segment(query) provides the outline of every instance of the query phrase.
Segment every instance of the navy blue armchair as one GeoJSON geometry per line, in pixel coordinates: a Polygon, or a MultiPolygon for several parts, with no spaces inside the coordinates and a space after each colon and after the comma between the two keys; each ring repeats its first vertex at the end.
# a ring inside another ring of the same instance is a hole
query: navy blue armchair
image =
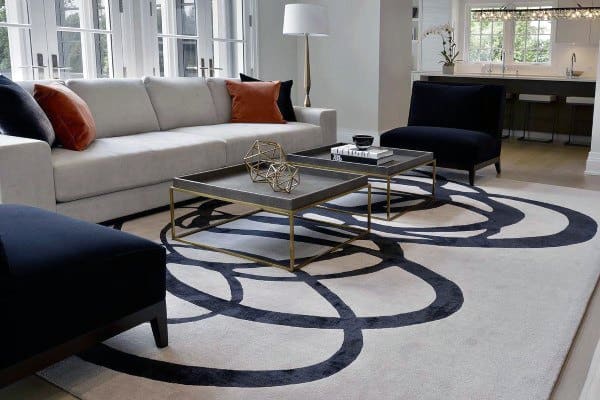
{"type": "Polygon", "coordinates": [[[461,85],[417,81],[413,85],[408,126],[394,129],[381,135],[381,145],[386,147],[401,148],[434,152],[438,166],[448,168],[469,171],[469,184],[474,185],[475,171],[489,165],[494,164],[499,174],[501,169],[500,163],[501,143],[504,116],[505,90],[503,86],[487,85],[461,85]]]}

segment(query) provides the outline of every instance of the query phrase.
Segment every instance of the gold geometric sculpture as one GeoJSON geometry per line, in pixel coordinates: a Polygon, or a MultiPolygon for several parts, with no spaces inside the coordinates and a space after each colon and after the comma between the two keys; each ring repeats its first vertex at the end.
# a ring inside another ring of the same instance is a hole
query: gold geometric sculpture
{"type": "Polygon", "coordinates": [[[279,192],[283,191],[289,193],[300,184],[299,169],[291,164],[286,162],[276,162],[271,164],[267,171],[266,176],[267,181],[275,192],[279,192]]]}
{"type": "Polygon", "coordinates": [[[285,162],[286,156],[282,146],[273,141],[268,141],[256,140],[248,151],[244,159],[245,164],[253,182],[259,182],[264,183],[268,182],[266,176],[267,171],[272,163],[277,162],[285,162]]]}

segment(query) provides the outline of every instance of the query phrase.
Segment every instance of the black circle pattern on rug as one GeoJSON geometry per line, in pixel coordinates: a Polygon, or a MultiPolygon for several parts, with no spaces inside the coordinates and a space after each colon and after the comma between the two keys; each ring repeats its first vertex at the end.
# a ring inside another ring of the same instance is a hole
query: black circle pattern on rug
{"type": "MultiPolygon", "coordinates": [[[[354,245],[350,245],[321,259],[333,259],[358,253],[373,255],[380,260],[377,264],[362,268],[330,274],[313,275],[301,270],[282,277],[254,275],[243,271],[261,266],[253,263],[226,263],[192,259],[184,256],[177,250],[188,246],[168,241],[170,226],[165,226],[161,232],[161,239],[168,252],[168,262],[181,265],[198,266],[221,274],[227,280],[231,293],[231,299],[227,300],[203,292],[183,282],[167,271],[167,289],[170,294],[210,311],[197,317],[171,318],[169,324],[197,322],[219,315],[260,323],[294,327],[341,330],[344,336],[340,348],[328,358],[316,364],[292,369],[259,371],[222,369],[178,364],[141,357],[101,344],[81,354],[81,359],[124,373],[160,381],[189,385],[232,387],[264,387],[297,384],[326,378],[346,368],[359,356],[363,347],[363,330],[402,327],[443,319],[458,311],[463,303],[463,294],[457,284],[425,267],[405,258],[400,243],[419,243],[440,246],[497,248],[543,248],[565,246],[588,241],[596,235],[597,225],[593,219],[579,212],[560,206],[523,198],[487,193],[480,188],[462,186],[439,177],[435,201],[422,201],[415,209],[424,210],[451,205],[482,215],[485,221],[464,225],[427,228],[404,228],[374,221],[374,230],[388,234],[402,236],[401,240],[371,233],[370,239],[377,249],[354,245]],[[395,315],[360,317],[338,296],[320,282],[332,279],[370,274],[388,268],[400,268],[424,281],[435,291],[435,299],[425,308],[395,315]],[[240,279],[301,282],[311,288],[337,311],[337,317],[303,315],[254,308],[241,304],[245,294],[240,279]],[[568,221],[567,226],[559,232],[543,236],[508,238],[493,238],[502,228],[518,223],[525,218],[526,213],[499,200],[514,201],[540,207],[562,214],[568,221]],[[487,206],[489,210],[453,200],[452,196],[461,196],[487,206]],[[466,237],[439,234],[449,232],[480,232],[466,237]],[[455,185],[453,191],[447,183],[455,185]]],[[[229,215],[214,213],[214,209],[224,206],[223,202],[209,201],[189,208],[175,223],[182,228],[200,227],[229,215]]],[[[297,243],[310,243],[328,246],[337,244],[336,238],[345,237],[340,231],[301,221],[300,225],[314,232],[329,235],[330,239],[306,235],[295,235],[297,243]]],[[[275,231],[237,229],[221,226],[210,230],[231,235],[256,235],[288,240],[288,234],[275,231]]],[[[356,225],[358,221],[352,215],[335,213],[321,209],[316,209],[309,212],[356,225]]],[[[286,225],[288,220],[259,213],[247,219],[267,224],[286,225]]],[[[430,184],[425,180],[400,178],[395,183],[427,191],[430,184]]],[[[399,198],[393,200],[394,212],[415,208],[414,200],[399,198]]],[[[342,206],[336,203],[336,207],[359,213],[364,211],[364,207],[342,206]]],[[[378,201],[373,204],[374,211],[382,211],[386,201],[378,201]]],[[[374,196],[385,194],[381,189],[374,189],[374,196]]]]}

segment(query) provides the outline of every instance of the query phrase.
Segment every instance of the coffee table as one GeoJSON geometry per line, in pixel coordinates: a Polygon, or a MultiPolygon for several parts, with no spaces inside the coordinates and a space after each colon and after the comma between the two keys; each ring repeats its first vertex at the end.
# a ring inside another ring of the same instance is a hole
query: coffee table
{"type": "Polygon", "coordinates": [[[300,167],[300,185],[290,193],[274,192],[268,184],[252,182],[243,164],[211,171],[174,178],[170,192],[171,234],[173,240],[192,245],[292,271],[302,268],[317,259],[369,234],[371,227],[371,187],[366,176],[304,167],[300,167]],[[217,247],[186,239],[189,236],[263,211],[289,217],[289,264],[284,264],[265,257],[253,256],[229,249],[217,247]],[[218,223],[197,228],[180,234],[176,233],[174,192],[182,192],[200,197],[249,206],[254,209],[246,213],[229,218],[218,223]],[[307,218],[297,214],[305,210],[319,206],[327,202],[367,188],[368,219],[366,229],[307,218]],[[294,234],[296,218],[311,221],[318,225],[331,226],[356,234],[321,253],[296,263],[294,234]]]}
{"type": "Polygon", "coordinates": [[[402,149],[388,148],[394,152],[394,160],[378,166],[360,163],[331,160],[330,151],[332,147],[344,145],[344,143],[335,144],[300,152],[292,153],[287,156],[288,161],[298,166],[305,166],[344,173],[352,173],[374,178],[384,179],[386,182],[387,205],[386,210],[387,218],[372,217],[381,220],[390,221],[405,213],[406,211],[400,212],[392,215],[391,206],[391,195],[398,194],[416,196],[412,194],[396,190],[392,190],[391,185],[393,178],[406,172],[422,166],[432,165],[433,170],[430,198],[435,199],[436,167],[436,161],[433,153],[429,152],[402,149]]]}

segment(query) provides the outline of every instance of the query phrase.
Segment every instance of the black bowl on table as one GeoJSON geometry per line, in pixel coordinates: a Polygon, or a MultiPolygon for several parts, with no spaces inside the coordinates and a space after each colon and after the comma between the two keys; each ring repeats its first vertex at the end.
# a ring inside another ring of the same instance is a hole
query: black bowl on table
{"type": "Polygon", "coordinates": [[[354,143],[359,150],[365,150],[369,149],[372,145],[374,141],[374,137],[369,135],[354,135],[352,138],[354,143]]]}

